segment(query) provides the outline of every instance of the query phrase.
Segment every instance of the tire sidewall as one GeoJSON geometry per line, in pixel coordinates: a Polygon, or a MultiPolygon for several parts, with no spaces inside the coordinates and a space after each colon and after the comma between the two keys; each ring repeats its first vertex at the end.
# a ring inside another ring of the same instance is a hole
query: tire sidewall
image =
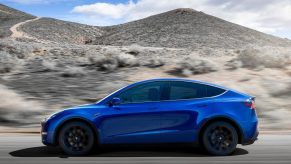
{"type": "Polygon", "coordinates": [[[226,122],[220,121],[212,123],[208,126],[206,128],[203,132],[202,139],[202,144],[205,150],[209,153],[213,155],[222,156],[224,156],[232,154],[236,148],[236,147],[238,143],[238,137],[237,130],[230,124],[226,122]],[[207,136],[210,131],[217,126],[224,126],[231,131],[232,139],[233,137],[233,142],[231,148],[230,147],[227,151],[221,152],[223,151],[215,151],[211,145],[210,141],[208,140],[208,136],[207,136]]]}
{"type": "Polygon", "coordinates": [[[92,129],[86,124],[82,122],[72,122],[65,124],[61,129],[59,133],[58,139],[59,143],[59,145],[66,154],[76,156],[89,154],[92,149],[94,146],[95,141],[94,137],[94,133],[92,129]],[[79,126],[86,130],[88,134],[88,145],[85,150],[79,151],[75,151],[67,147],[66,143],[65,142],[65,133],[70,127],[74,127],[72,126],[79,126]]]}

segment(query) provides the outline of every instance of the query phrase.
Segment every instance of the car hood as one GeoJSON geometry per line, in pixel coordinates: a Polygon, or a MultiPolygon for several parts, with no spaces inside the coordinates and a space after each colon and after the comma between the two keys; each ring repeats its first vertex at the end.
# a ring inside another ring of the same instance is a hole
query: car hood
{"type": "Polygon", "coordinates": [[[71,110],[86,109],[90,109],[94,108],[94,109],[98,108],[99,105],[94,103],[95,104],[88,104],[76,106],[64,109],[65,110],[71,110]]]}
{"type": "Polygon", "coordinates": [[[104,108],[104,106],[96,104],[85,104],[87,105],[82,105],[69,108],[67,108],[58,112],[54,113],[47,118],[47,120],[54,118],[63,117],[80,117],[78,116],[82,117],[91,118],[92,116],[96,116],[96,114],[101,114],[104,108]]]}

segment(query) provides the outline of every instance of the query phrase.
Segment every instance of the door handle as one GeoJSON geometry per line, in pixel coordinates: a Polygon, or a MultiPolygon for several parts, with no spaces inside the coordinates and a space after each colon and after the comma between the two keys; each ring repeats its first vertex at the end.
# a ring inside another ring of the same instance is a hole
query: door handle
{"type": "Polygon", "coordinates": [[[120,110],[120,107],[113,107],[113,109],[118,110],[120,110]]]}
{"type": "Polygon", "coordinates": [[[197,107],[202,108],[209,106],[206,104],[200,104],[202,105],[197,105],[197,107]]]}
{"type": "Polygon", "coordinates": [[[147,109],[154,110],[159,109],[156,107],[150,107],[147,109]]]}

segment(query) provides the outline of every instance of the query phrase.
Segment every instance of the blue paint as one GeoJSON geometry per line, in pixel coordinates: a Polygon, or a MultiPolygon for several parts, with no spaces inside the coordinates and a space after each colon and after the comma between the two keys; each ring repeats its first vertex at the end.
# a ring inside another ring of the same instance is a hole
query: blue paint
{"type": "Polygon", "coordinates": [[[56,133],[58,128],[65,122],[71,119],[81,119],[88,122],[95,128],[100,144],[129,143],[147,143],[194,142],[198,141],[201,128],[209,121],[216,118],[222,118],[230,120],[236,125],[242,136],[242,143],[248,143],[255,139],[257,132],[258,121],[256,111],[245,105],[245,101],[254,97],[214,84],[186,79],[166,78],[162,79],[155,79],[138,82],[125,87],[113,93],[96,103],[71,108],[57,113],[52,117],[42,123],[42,131],[47,133],[42,136],[42,140],[44,144],[55,144],[56,133]],[[173,82],[182,82],[200,84],[204,86],[210,86],[219,88],[223,91],[221,94],[209,97],[205,94],[203,98],[172,100],[167,99],[167,92],[168,86],[172,86],[173,82]],[[135,88],[157,82],[162,84],[160,92],[163,93],[162,100],[156,101],[149,101],[134,103],[120,103],[112,105],[110,102],[113,98],[119,96],[123,93],[135,88]]]}

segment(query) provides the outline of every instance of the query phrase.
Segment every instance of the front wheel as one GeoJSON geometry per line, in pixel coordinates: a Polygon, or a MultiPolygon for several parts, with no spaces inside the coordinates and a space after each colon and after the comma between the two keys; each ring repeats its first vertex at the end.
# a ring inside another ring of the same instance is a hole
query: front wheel
{"type": "Polygon", "coordinates": [[[230,124],[226,122],[220,121],[219,122],[215,122],[207,126],[202,135],[202,142],[203,146],[206,150],[208,152],[213,155],[223,156],[232,154],[236,148],[238,141],[238,135],[236,129],[230,124]]]}
{"type": "Polygon", "coordinates": [[[88,154],[92,149],[94,145],[94,134],[91,128],[86,124],[82,122],[72,122],[65,124],[61,129],[58,138],[59,144],[63,151],[67,154],[76,156],[88,154]]]}

